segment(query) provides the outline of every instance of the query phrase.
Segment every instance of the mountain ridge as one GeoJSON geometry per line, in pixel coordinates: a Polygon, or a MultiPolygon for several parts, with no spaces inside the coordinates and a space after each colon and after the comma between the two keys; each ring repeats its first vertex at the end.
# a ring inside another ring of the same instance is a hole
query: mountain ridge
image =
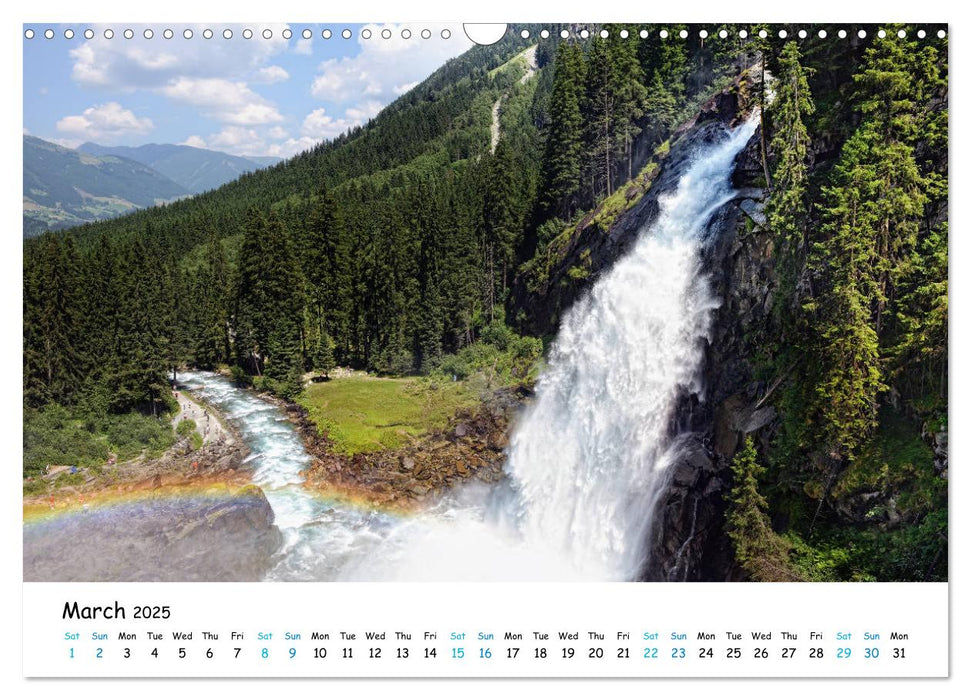
{"type": "Polygon", "coordinates": [[[105,146],[90,141],[80,145],[77,150],[96,156],[113,155],[130,159],[150,167],[178,184],[192,194],[198,194],[218,187],[237,178],[242,174],[280,163],[280,158],[237,156],[218,151],[181,144],[149,143],[138,146],[105,146]]]}
{"type": "Polygon", "coordinates": [[[49,229],[58,229],[114,217],[181,198],[191,194],[188,190],[157,171],[139,162],[116,155],[97,156],[72,149],[32,136],[24,135],[23,198],[23,237],[30,237],[49,229]]]}

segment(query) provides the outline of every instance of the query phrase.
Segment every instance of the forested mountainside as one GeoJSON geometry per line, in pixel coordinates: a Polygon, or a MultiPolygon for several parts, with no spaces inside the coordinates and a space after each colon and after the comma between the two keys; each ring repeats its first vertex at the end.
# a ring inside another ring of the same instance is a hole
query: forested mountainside
{"type": "Polygon", "coordinates": [[[739,112],[762,108],[762,126],[739,167],[753,213],[741,219],[726,296],[762,294],[758,310],[735,318],[735,362],[707,368],[746,385],[739,401],[753,395],[766,420],[734,425],[726,492],[711,498],[712,526],[724,525],[732,563],[708,561],[693,577],[864,579],[946,579],[947,263],[947,40],[884,38],[868,27],[868,38],[820,39],[814,26],[805,39],[739,34],[736,26],[712,28],[704,40],[693,26],[686,37],[638,36],[639,27],[610,25],[608,38],[526,40],[515,26],[500,44],[474,48],[449,63],[366,125],[289,160],[193,198],[24,242],[24,398],[28,420],[62,406],[78,415],[164,411],[168,371],[178,366],[232,366],[240,380],[253,375],[286,397],[298,395],[305,370],[328,371],[336,364],[392,374],[439,372],[458,379],[501,356],[524,382],[542,349],[529,335],[554,333],[559,316],[624,249],[599,244],[629,222],[684,127],[701,119],[733,119],[713,97],[730,94],[739,112]],[[499,139],[492,148],[492,117],[498,105],[499,139]]]}
{"type": "Polygon", "coordinates": [[[48,229],[64,228],[99,219],[108,218],[138,209],[152,206],[188,195],[189,190],[157,171],[135,160],[111,154],[94,155],[67,148],[33,137],[24,135],[23,142],[24,238],[36,235],[48,229]]]}

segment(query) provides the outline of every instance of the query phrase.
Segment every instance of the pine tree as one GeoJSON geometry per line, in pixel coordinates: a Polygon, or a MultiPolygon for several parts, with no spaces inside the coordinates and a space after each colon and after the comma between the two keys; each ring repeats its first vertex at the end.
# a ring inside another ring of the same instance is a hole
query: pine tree
{"type": "Polygon", "coordinates": [[[901,260],[915,246],[919,222],[926,200],[923,181],[914,156],[912,144],[920,121],[915,99],[926,99],[923,81],[915,79],[914,58],[897,40],[886,38],[876,40],[866,53],[863,69],[853,78],[856,85],[856,100],[863,115],[861,129],[865,129],[872,147],[871,156],[879,189],[876,193],[874,232],[876,237],[876,315],[875,324],[878,334],[882,330],[884,310],[893,297],[901,260]]]}
{"type": "Polygon", "coordinates": [[[81,334],[80,296],[83,292],[74,241],[70,235],[62,237],[48,233],[41,242],[41,250],[29,267],[25,258],[24,295],[24,397],[35,406],[52,401],[64,402],[69,401],[81,382],[83,369],[78,352],[81,334]]]}
{"type": "Polygon", "coordinates": [[[804,119],[815,111],[808,82],[809,71],[800,64],[801,55],[797,43],[791,40],[784,47],[778,59],[779,67],[774,87],[775,97],[770,107],[774,134],[770,145],[777,161],[772,174],[773,189],[766,208],[768,222],[776,237],[779,253],[780,283],[779,300],[789,299],[793,292],[803,246],[803,233],[807,212],[806,200],[809,135],[804,119]]]}
{"type": "Polygon", "coordinates": [[[619,34],[612,33],[612,38],[609,44],[610,53],[616,79],[616,102],[614,147],[619,158],[626,162],[626,180],[633,179],[634,140],[642,132],[641,120],[644,115],[647,96],[644,73],[637,55],[637,41],[619,38],[619,34]]]}
{"type": "Polygon", "coordinates": [[[759,490],[759,480],[766,470],[760,463],[751,436],[746,436],[743,448],[734,456],[731,466],[733,483],[726,515],[726,531],[734,547],[736,560],[753,581],[792,581],[800,579],[789,561],[788,547],[783,539],[773,531],[767,513],[768,503],[759,490]]]}
{"type": "MultiPolygon", "coordinates": [[[[686,93],[685,77],[687,72],[687,56],[685,42],[671,38],[662,40],[656,32],[639,43],[639,52],[642,65],[647,76],[645,109],[648,122],[656,124],[657,133],[663,133],[671,129],[675,124],[679,109],[683,106],[686,93]]],[[[677,27],[672,27],[671,32],[679,31],[677,27]]]]}
{"type": "Polygon", "coordinates": [[[581,108],[585,70],[582,48],[574,44],[563,42],[558,45],[555,63],[555,74],[550,101],[550,121],[546,136],[545,151],[543,160],[544,204],[549,215],[569,219],[578,206],[577,195],[580,190],[583,152],[583,123],[581,108]]]}
{"type": "Polygon", "coordinates": [[[336,366],[334,355],[334,345],[329,335],[325,333],[320,338],[312,359],[313,370],[323,375],[328,378],[331,372],[336,366]]]}
{"type": "Polygon", "coordinates": [[[609,196],[613,191],[613,177],[618,104],[617,85],[619,81],[606,41],[598,36],[592,43],[587,64],[583,110],[586,142],[584,164],[585,179],[590,189],[589,201],[594,202],[603,196],[609,196]]]}
{"type": "Polygon", "coordinates": [[[902,267],[896,319],[900,329],[895,344],[890,350],[894,374],[909,397],[923,397],[930,393],[946,399],[947,393],[948,346],[948,275],[947,222],[923,237],[902,267]]]}
{"type": "Polygon", "coordinates": [[[268,254],[264,219],[258,211],[251,210],[248,215],[239,257],[234,319],[236,361],[241,367],[248,368],[255,374],[262,374],[262,359],[267,350],[268,336],[265,315],[268,305],[264,265],[268,254]]]}
{"type": "Polygon", "coordinates": [[[814,316],[817,339],[815,354],[822,369],[815,390],[814,413],[823,443],[834,459],[852,458],[875,426],[878,394],[884,389],[879,364],[878,334],[872,323],[871,310],[879,294],[877,282],[877,229],[882,213],[879,206],[880,184],[873,155],[875,134],[861,127],[844,146],[840,160],[834,168],[830,187],[824,188],[822,242],[815,245],[810,262],[813,269],[823,280],[823,289],[818,299],[807,302],[806,309],[814,316]]]}

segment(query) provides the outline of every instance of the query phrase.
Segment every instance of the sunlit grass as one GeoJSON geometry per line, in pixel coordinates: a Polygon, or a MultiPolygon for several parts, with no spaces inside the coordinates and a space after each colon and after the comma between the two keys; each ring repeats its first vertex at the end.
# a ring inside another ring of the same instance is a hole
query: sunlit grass
{"type": "Polygon", "coordinates": [[[397,448],[407,443],[409,439],[445,426],[458,409],[475,403],[475,394],[460,382],[434,381],[418,378],[382,378],[363,375],[336,378],[307,387],[298,401],[308,409],[311,418],[322,432],[326,432],[338,451],[350,454],[397,448]]]}

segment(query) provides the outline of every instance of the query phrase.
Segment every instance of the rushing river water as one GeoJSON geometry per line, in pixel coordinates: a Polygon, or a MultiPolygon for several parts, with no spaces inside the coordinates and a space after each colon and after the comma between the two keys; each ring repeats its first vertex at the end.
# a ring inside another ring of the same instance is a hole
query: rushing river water
{"type": "Polygon", "coordinates": [[[385,536],[395,521],[394,517],[383,512],[364,509],[318,497],[303,488],[301,471],[310,465],[311,458],[305,451],[300,437],[281,410],[251,392],[239,388],[223,376],[208,372],[181,373],[180,382],[226,417],[252,452],[244,465],[253,471],[252,481],[262,488],[274,512],[275,523],[283,535],[283,544],[278,563],[266,574],[270,580],[333,580],[340,577],[340,573],[349,560],[363,556],[385,536]]]}
{"type": "MultiPolygon", "coordinates": [[[[458,489],[418,516],[397,516],[361,505],[332,501],[303,489],[301,472],[311,462],[298,434],[278,408],[212,372],[184,372],[179,381],[226,417],[252,452],[245,465],[269,502],[280,537],[266,557],[266,540],[256,554],[247,554],[248,542],[230,544],[240,552],[216,552],[219,568],[207,570],[208,556],[191,550],[171,562],[170,567],[203,566],[198,570],[169,571],[161,560],[154,569],[125,564],[105,576],[93,563],[76,572],[43,552],[45,547],[61,546],[95,527],[105,528],[109,518],[72,515],[59,524],[25,525],[25,573],[29,555],[37,575],[82,580],[163,578],[194,581],[209,571],[230,578],[236,565],[242,578],[295,581],[355,580],[628,580],[642,572],[654,503],[672,454],[671,417],[681,393],[701,390],[696,381],[713,310],[718,305],[701,270],[700,254],[711,213],[734,195],[729,181],[733,160],[755,130],[752,119],[695,152],[674,190],[660,198],[660,214],[624,258],[618,261],[565,316],[533,403],[514,428],[505,469],[507,478],[494,487],[473,483],[458,489]]],[[[151,552],[151,523],[164,515],[165,502],[157,499],[132,510],[115,511],[114,526],[127,552],[151,552]],[[125,518],[137,518],[144,531],[124,532],[125,518]]],[[[193,538],[169,527],[166,543],[191,542],[193,538]]],[[[190,506],[211,514],[214,504],[190,502],[190,506]]]]}

